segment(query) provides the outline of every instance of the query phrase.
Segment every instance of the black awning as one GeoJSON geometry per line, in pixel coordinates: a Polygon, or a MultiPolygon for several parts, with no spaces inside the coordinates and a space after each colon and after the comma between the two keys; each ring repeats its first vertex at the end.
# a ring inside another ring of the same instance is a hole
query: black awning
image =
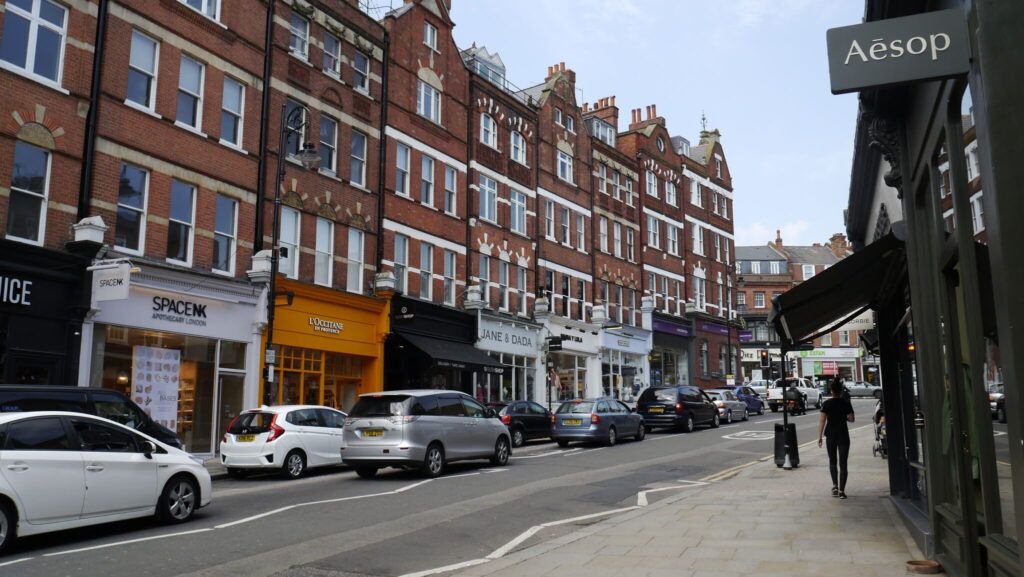
{"type": "Polygon", "coordinates": [[[393,334],[432,359],[436,367],[494,374],[503,374],[506,368],[491,357],[467,343],[447,340],[399,331],[394,331],[393,334]]]}
{"type": "Polygon", "coordinates": [[[822,328],[856,315],[869,308],[876,308],[893,290],[905,282],[905,228],[901,222],[897,222],[890,233],[774,299],[769,321],[773,323],[785,348],[809,342],[818,335],[822,328]]]}

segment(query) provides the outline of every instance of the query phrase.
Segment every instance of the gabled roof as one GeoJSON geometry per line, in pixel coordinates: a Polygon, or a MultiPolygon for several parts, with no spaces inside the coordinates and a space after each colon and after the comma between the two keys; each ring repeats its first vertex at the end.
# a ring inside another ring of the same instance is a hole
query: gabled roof
{"type": "Polygon", "coordinates": [[[535,104],[539,105],[543,94],[548,88],[548,83],[542,83],[521,90],[516,94],[522,95],[524,99],[531,99],[535,104]]]}
{"type": "Polygon", "coordinates": [[[764,245],[760,246],[735,246],[735,256],[736,260],[753,261],[768,261],[787,260],[788,256],[769,245],[764,245]]]}
{"type": "Polygon", "coordinates": [[[790,261],[795,264],[827,265],[831,265],[841,260],[826,246],[785,246],[781,249],[789,256],[790,261]]]}

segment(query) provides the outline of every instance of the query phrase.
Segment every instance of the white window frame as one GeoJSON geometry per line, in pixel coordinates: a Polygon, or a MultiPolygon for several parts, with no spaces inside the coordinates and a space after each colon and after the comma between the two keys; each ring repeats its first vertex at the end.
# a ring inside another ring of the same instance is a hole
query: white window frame
{"type": "Polygon", "coordinates": [[[634,206],[634,190],[633,179],[626,175],[626,196],[625,200],[627,206],[634,206]]]}
{"type": "Polygon", "coordinates": [[[499,259],[498,283],[499,289],[499,310],[505,312],[509,311],[509,286],[510,278],[509,263],[499,259]]]}
{"type": "Polygon", "coordinates": [[[320,120],[319,140],[320,148],[319,154],[321,159],[319,170],[325,171],[335,175],[337,171],[337,143],[338,129],[339,125],[338,121],[326,115],[321,115],[320,120]],[[329,143],[323,139],[323,128],[326,124],[333,124],[333,130],[329,143]],[[323,157],[323,153],[325,149],[330,150],[330,155],[328,156],[329,166],[324,166],[323,157]]]}
{"type": "Polygon", "coordinates": [[[850,336],[849,331],[839,331],[839,346],[850,346],[850,336]]]}
{"type": "Polygon", "coordinates": [[[566,114],[563,116],[565,123],[565,129],[571,133],[575,134],[575,119],[572,115],[566,114]]]}
{"type": "Polygon", "coordinates": [[[815,272],[815,265],[805,264],[802,267],[802,280],[806,281],[814,277],[816,273],[815,272]]]}
{"type": "Polygon", "coordinates": [[[754,308],[759,309],[764,309],[766,306],[766,296],[765,292],[761,291],[754,291],[754,308]]]}
{"type": "Polygon", "coordinates": [[[230,202],[232,207],[232,213],[231,218],[232,226],[232,230],[230,234],[217,229],[217,217],[216,210],[219,205],[219,202],[215,204],[215,210],[213,232],[213,238],[215,242],[218,237],[226,238],[228,257],[228,269],[220,269],[216,268],[215,263],[211,265],[212,272],[233,276],[235,271],[238,224],[239,200],[223,195],[217,195],[217,201],[223,198],[230,202]]]}
{"type": "Polygon", "coordinates": [[[564,126],[563,114],[560,108],[555,107],[554,112],[554,120],[556,124],[560,126],[564,126]]]}
{"type": "Polygon", "coordinates": [[[368,139],[367,135],[354,129],[351,134],[350,149],[350,170],[349,181],[353,184],[362,187],[366,187],[366,178],[368,139]],[[354,179],[352,167],[357,161],[360,167],[359,180],[354,179]],[[362,138],[361,156],[358,155],[355,147],[357,140],[357,135],[362,138]]]}
{"type": "Polygon", "coordinates": [[[646,194],[655,198],[659,198],[658,185],[658,177],[652,170],[645,170],[646,194]]]}
{"type": "Polygon", "coordinates": [[[674,207],[678,205],[677,194],[675,183],[670,180],[666,180],[665,187],[665,193],[666,203],[674,207]]]}
{"type": "Polygon", "coordinates": [[[756,275],[761,273],[761,261],[751,261],[750,263],[751,273],[756,275]]]}
{"type": "Polygon", "coordinates": [[[498,150],[498,130],[496,121],[487,113],[481,113],[480,118],[480,142],[493,149],[498,150]]]}
{"type": "Polygon", "coordinates": [[[971,217],[973,234],[977,235],[986,230],[984,218],[983,191],[979,191],[970,197],[971,217]]]}
{"type": "MultiPolygon", "coordinates": [[[[172,207],[173,195],[168,194],[168,224],[173,223],[183,225],[187,228],[187,238],[186,242],[187,252],[186,259],[182,260],[166,257],[166,262],[182,265],[188,267],[192,267],[194,249],[195,229],[195,225],[198,196],[198,188],[196,185],[175,179],[172,179],[172,188],[175,182],[188,187],[191,191],[191,208],[190,221],[187,222],[175,219],[170,214],[172,207]]],[[[171,228],[168,226],[168,242],[171,228]]]]}
{"type": "Polygon", "coordinates": [[[660,221],[652,215],[647,215],[648,245],[652,248],[660,250],[660,221]]]}
{"type": "Polygon", "coordinates": [[[444,212],[451,215],[457,216],[457,185],[458,177],[457,170],[453,167],[449,165],[445,165],[445,179],[444,190],[445,194],[444,205],[444,212]]]}
{"type": "Polygon", "coordinates": [[[365,245],[365,233],[360,229],[350,226],[348,230],[348,243],[346,249],[347,259],[346,282],[346,290],[354,293],[363,294],[363,287],[364,269],[363,264],[365,245]]]}
{"type": "Polygon", "coordinates": [[[736,295],[736,303],[737,307],[746,305],[746,293],[742,291],[738,291],[736,295]]]}
{"type": "Polygon", "coordinates": [[[402,143],[397,143],[396,152],[396,175],[395,190],[396,194],[407,197],[411,197],[409,190],[410,186],[410,167],[412,152],[410,147],[402,143]],[[402,159],[404,151],[404,166],[402,159]]]}
{"type": "Polygon", "coordinates": [[[578,213],[575,214],[576,228],[576,248],[580,251],[586,251],[586,245],[585,241],[586,237],[585,232],[585,215],[578,213]]]}
{"type": "Polygon", "coordinates": [[[626,232],[626,257],[628,261],[633,262],[635,261],[635,234],[634,229],[627,227],[626,232]]]}
{"type": "Polygon", "coordinates": [[[433,206],[434,202],[436,164],[434,159],[427,155],[422,155],[421,160],[420,202],[429,206],[433,206]]]}
{"type": "Polygon", "coordinates": [[[674,256],[679,256],[679,241],[678,243],[679,230],[676,226],[669,224],[666,225],[667,237],[667,251],[674,256]]]}
{"type": "MultiPolygon", "coordinates": [[[[38,238],[34,240],[5,233],[5,238],[33,245],[42,246],[45,241],[45,230],[47,218],[48,196],[52,165],[53,151],[34,145],[25,141],[17,140],[13,151],[16,156],[18,144],[40,150],[46,155],[45,175],[42,195],[30,190],[15,187],[13,177],[13,155],[11,164],[12,174],[10,193],[11,198],[15,194],[22,194],[39,199],[39,214],[37,218],[38,238]]],[[[10,225],[10,198],[8,202],[7,225],[9,231],[10,225]]],[[[147,188],[149,179],[147,171],[147,188]]]]}
{"type": "Polygon", "coordinates": [[[769,264],[770,270],[770,274],[776,275],[780,274],[780,270],[781,270],[779,261],[770,261],[769,264]]]}
{"type": "Polygon", "coordinates": [[[417,97],[417,113],[421,116],[437,124],[441,124],[441,94],[439,90],[422,80],[418,80],[417,97]]]}
{"type": "Polygon", "coordinates": [[[497,224],[497,194],[498,196],[497,182],[481,173],[478,186],[479,190],[478,200],[479,202],[479,215],[482,220],[489,222],[493,224],[497,224]]]}
{"type": "Polygon", "coordinates": [[[205,64],[183,53],[180,59],[178,93],[183,93],[195,99],[195,124],[190,124],[180,119],[176,101],[175,124],[193,130],[198,131],[202,130],[203,119],[205,76],[205,64]],[[182,79],[181,74],[184,69],[183,65],[186,60],[193,62],[199,67],[199,93],[192,92],[182,87],[182,79]]]}
{"type": "Polygon", "coordinates": [[[513,232],[525,235],[527,231],[526,221],[527,217],[527,212],[526,195],[518,190],[510,190],[510,228],[513,232]]]}
{"type": "Polygon", "coordinates": [[[447,305],[454,306],[455,304],[457,259],[455,251],[444,250],[443,255],[443,275],[444,279],[443,284],[443,302],[447,305]]]}
{"type": "Polygon", "coordinates": [[[564,151],[558,150],[557,153],[557,169],[558,177],[562,180],[569,183],[575,184],[573,162],[573,157],[564,151]]]}
{"type": "Polygon", "coordinates": [[[518,297],[518,313],[525,316],[527,313],[528,303],[527,280],[527,271],[526,267],[518,266],[516,269],[518,297]]]}
{"type": "Polygon", "coordinates": [[[555,233],[555,220],[554,203],[550,200],[545,200],[545,237],[551,240],[556,240],[555,233]]]}
{"type": "Polygon", "coordinates": [[[703,228],[697,224],[693,224],[691,228],[692,232],[693,246],[693,252],[698,255],[702,256],[706,256],[705,251],[703,228]]]}
{"type": "Polygon", "coordinates": [[[478,281],[481,291],[481,297],[485,306],[489,307],[490,305],[490,256],[483,253],[479,253],[479,260],[478,281]]]}
{"type": "Polygon", "coordinates": [[[601,252],[607,253],[609,252],[608,243],[608,218],[602,215],[599,220],[599,248],[601,252]]]}
{"type": "Polygon", "coordinates": [[[702,276],[700,276],[695,273],[694,277],[695,297],[695,305],[698,310],[706,310],[706,279],[702,276]]]}
{"type": "Polygon", "coordinates": [[[393,268],[397,283],[398,292],[404,293],[408,293],[408,265],[409,237],[401,234],[395,234],[394,241],[394,253],[393,268]]]}
{"type": "Polygon", "coordinates": [[[572,238],[571,235],[571,212],[569,208],[565,207],[561,207],[561,242],[565,245],[571,247],[572,238]]]}
{"type": "Polygon", "coordinates": [[[5,10],[29,22],[25,61],[24,67],[5,60],[0,60],[0,68],[8,69],[49,86],[60,87],[62,83],[68,24],[71,14],[67,6],[55,1],[49,3],[63,10],[62,26],[58,27],[40,16],[42,0],[32,0],[32,12],[27,12],[10,2],[6,3],[5,10]],[[40,26],[49,30],[59,35],[60,52],[58,59],[56,78],[52,79],[38,74],[34,71],[35,67],[38,33],[40,26]]]}
{"type": "Polygon", "coordinates": [[[131,254],[142,255],[145,249],[146,229],[148,209],[149,190],[151,181],[151,175],[150,171],[146,169],[127,162],[122,162],[122,166],[129,165],[145,174],[145,182],[143,188],[143,196],[142,209],[117,203],[117,209],[122,208],[140,213],[140,218],[138,248],[132,248],[116,244],[116,233],[117,219],[115,210],[115,241],[114,245],[119,252],[123,252],[131,254]]]}
{"type": "Polygon", "coordinates": [[[419,273],[420,277],[419,298],[426,300],[432,300],[433,292],[434,245],[421,241],[420,248],[420,252],[419,273]]]}
{"type": "MultiPolygon", "coordinates": [[[[281,212],[282,224],[286,215],[294,215],[295,225],[295,235],[293,239],[294,243],[286,241],[283,236],[279,237],[279,248],[285,246],[289,247],[289,261],[292,265],[290,270],[282,270],[286,277],[294,279],[298,277],[300,254],[301,230],[301,219],[302,213],[296,209],[291,207],[281,207],[281,212]]],[[[284,260],[279,258],[279,269],[284,260]]],[[[282,232],[284,227],[282,226],[282,232]]]]}
{"type": "Polygon", "coordinates": [[[711,192],[712,206],[712,212],[715,214],[719,214],[719,195],[715,192],[711,192]]]}
{"type": "Polygon", "coordinates": [[[289,23],[290,38],[289,39],[289,53],[305,61],[308,61],[309,43],[309,33],[310,27],[309,20],[293,11],[289,23]],[[296,28],[296,24],[301,24],[300,28],[296,28]],[[301,47],[296,45],[301,43],[301,47]]]}
{"type": "Polygon", "coordinates": [[[342,44],[340,39],[335,35],[325,31],[323,41],[323,71],[332,77],[340,79],[342,67],[342,44]],[[333,40],[336,52],[328,52],[328,40],[333,40]],[[333,61],[333,65],[328,68],[328,61],[333,61]]]}
{"type": "Polygon", "coordinates": [[[510,140],[511,156],[512,160],[524,166],[528,164],[526,144],[525,138],[517,131],[512,130],[511,133],[510,140]]]}
{"type": "Polygon", "coordinates": [[[314,265],[314,284],[328,287],[333,286],[334,235],[334,222],[328,219],[321,217],[316,217],[316,234],[314,252],[315,252],[314,265]],[[326,259],[326,270],[322,270],[321,259],[326,259]],[[325,240],[326,246],[321,243],[325,240]]]}
{"type": "Polygon", "coordinates": [[[722,262],[721,239],[722,239],[721,235],[717,234],[718,233],[713,233],[714,237],[715,259],[717,261],[722,262]]]}
{"type": "Polygon", "coordinates": [[[437,44],[438,38],[438,32],[437,28],[428,22],[424,20],[423,37],[423,43],[435,52],[439,52],[437,44]]]}
{"type": "Polygon", "coordinates": [[[220,130],[221,130],[219,141],[223,144],[240,148],[243,146],[245,99],[245,84],[229,76],[225,76],[222,85],[222,118],[220,130]],[[225,114],[237,119],[237,133],[235,141],[224,138],[223,123],[223,118],[225,114]],[[233,83],[239,87],[239,99],[237,111],[231,109],[226,99],[228,92],[225,88],[229,83],[233,83]]]}
{"type": "Polygon", "coordinates": [[[157,88],[158,84],[160,51],[160,42],[145,34],[133,28],[131,38],[138,37],[153,44],[154,48],[152,67],[151,71],[145,70],[136,66],[131,63],[131,55],[129,55],[129,68],[145,76],[149,77],[149,101],[145,104],[137,102],[128,98],[126,92],[126,104],[139,107],[151,111],[155,110],[157,88]]]}
{"type": "Polygon", "coordinates": [[[353,84],[353,88],[357,91],[365,94],[369,94],[370,82],[370,58],[364,53],[360,51],[356,51],[352,60],[351,65],[354,71],[353,84]],[[365,69],[361,69],[357,64],[362,59],[365,64],[365,69]]]}
{"type": "Polygon", "coordinates": [[[220,6],[221,0],[198,0],[200,5],[198,8],[194,6],[187,0],[180,0],[178,1],[193,10],[212,20],[219,22],[220,16],[220,6]]]}
{"type": "Polygon", "coordinates": [[[622,224],[618,221],[613,222],[612,250],[615,257],[622,258],[622,224]]]}
{"type": "Polygon", "coordinates": [[[703,208],[703,200],[702,195],[700,190],[700,186],[699,182],[695,179],[690,179],[690,200],[691,204],[700,208],[703,208]]]}
{"type": "Polygon", "coordinates": [[[832,347],[832,333],[827,333],[821,336],[821,345],[824,347],[832,347]]]}

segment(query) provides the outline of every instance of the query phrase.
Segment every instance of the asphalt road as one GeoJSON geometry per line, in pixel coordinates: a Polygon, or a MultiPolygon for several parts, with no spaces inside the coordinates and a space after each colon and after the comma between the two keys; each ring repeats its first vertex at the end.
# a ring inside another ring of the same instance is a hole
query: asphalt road
{"type": "MultiPolygon", "coordinates": [[[[213,503],[185,525],[165,526],[147,519],[25,538],[0,561],[0,574],[5,577],[118,576],[170,577],[175,576],[319,577],[398,576],[486,556],[534,525],[605,512],[636,504],[639,490],[713,480],[716,475],[770,455],[773,445],[771,434],[781,415],[768,413],[745,422],[687,434],[655,431],[644,442],[624,441],[613,447],[573,445],[564,451],[551,443],[534,443],[516,451],[509,466],[495,469],[485,462],[452,465],[444,477],[427,482],[415,472],[383,471],[375,479],[363,480],[344,468],[320,472],[294,482],[271,476],[215,481],[213,503]]],[[[815,440],[818,412],[794,418],[801,444],[815,440]]],[[[869,425],[874,400],[857,400],[858,426],[869,425]]],[[[657,491],[646,496],[651,503],[670,493],[657,491]]],[[[521,547],[551,536],[550,532],[537,534],[521,547]]],[[[827,473],[823,471],[822,486],[828,489],[827,473]]],[[[870,444],[853,449],[870,451],[870,444]]]]}

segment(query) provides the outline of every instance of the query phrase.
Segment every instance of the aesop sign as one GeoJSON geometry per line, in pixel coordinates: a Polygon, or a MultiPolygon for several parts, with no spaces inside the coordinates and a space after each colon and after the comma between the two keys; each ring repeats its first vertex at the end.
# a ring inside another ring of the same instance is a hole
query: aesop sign
{"type": "Polygon", "coordinates": [[[826,32],[832,94],[837,94],[861,90],[867,88],[947,78],[966,73],[969,69],[970,47],[963,10],[951,9],[830,29],[826,32]]]}

